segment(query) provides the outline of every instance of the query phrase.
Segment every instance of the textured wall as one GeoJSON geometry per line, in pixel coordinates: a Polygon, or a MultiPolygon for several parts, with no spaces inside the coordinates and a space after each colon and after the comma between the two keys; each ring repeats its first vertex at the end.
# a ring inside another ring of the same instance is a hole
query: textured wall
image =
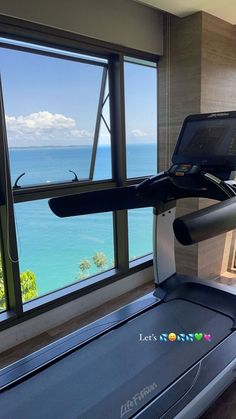
{"type": "Polygon", "coordinates": [[[181,19],[170,15],[166,15],[164,21],[164,55],[159,63],[159,164],[160,170],[169,167],[171,157],[183,120],[189,113],[200,113],[201,91],[201,29],[202,17],[200,13],[181,19]]]}
{"type": "MultiPolygon", "coordinates": [[[[236,30],[235,26],[211,15],[204,13],[202,15],[202,36],[201,59],[201,112],[212,112],[232,110],[236,110],[236,30]]],[[[233,238],[231,232],[226,235],[222,235],[202,243],[199,249],[199,266],[198,268],[200,276],[206,272],[209,277],[213,277],[219,272],[224,272],[230,263],[229,257],[233,238]],[[219,255],[223,255],[222,259],[219,255]]],[[[205,204],[201,199],[200,207],[205,204]]]]}
{"type": "MultiPolygon", "coordinates": [[[[171,158],[184,118],[191,113],[199,113],[201,102],[201,31],[202,15],[200,13],[181,19],[173,16],[167,15],[164,21],[164,55],[159,64],[159,169],[163,170],[169,167],[171,163],[171,158]]],[[[188,247],[184,247],[176,242],[176,253],[177,271],[192,275],[198,275],[198,245],[188,247]]],[[[177,215],[181,215],[185,213],[192,212],[198,209],[198,199],[185,199],[178,202],[177,209],[177,215]]]]}
{"type": "Polygon", "coordinates": [[[204,112],[235,110],[236,108],[236,29],[234,25],[232,25],[206,13],[203,13],[202,18],[202,49],[201,74],[201,111],[204,112]]]}
{"type": "MultiPolygon", "coordinates": [[[[236,109],[236,30],[234,26],[208,14],[200,12],[182,19],[168,15],[165,20],[164,39],[164,56],[160,63],[159,80],[159,163],[161,171],[169,166],[172,153],[174,149],[183,120],[189,114],[194,113],[230,110],[236,109]]],[[[230,251],[232,234],[227,234],[186,248],[176,243],[177,270],[189,274],[196,274],[205,278],[214,278],[227,268],[230,251]]],[[[200,199],[184,199],[179,202],[177,208],[178,215],[194,211],[212,203],[212,201],[200,199]]]]}

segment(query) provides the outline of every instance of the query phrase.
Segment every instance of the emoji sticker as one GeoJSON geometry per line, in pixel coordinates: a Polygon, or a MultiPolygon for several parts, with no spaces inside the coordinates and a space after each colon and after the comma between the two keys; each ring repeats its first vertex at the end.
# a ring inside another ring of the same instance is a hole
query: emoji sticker
{"type": "Polygon", "coordinates": [[[176,334],[172,332],[170,333],[169,333],[168,337],[169,341],[172,341],[170,342],[175,341],[176,341],[176,334]]]}
{"type": "Polygon", "coordinates": [[[209,334],[204,334],[204,340],[208,342],[212,341],[211,340],[211,335],[209,334]]]}
{"type": "Polygon", "coordinates": [[[160,341],[163,342],[167,342],[168,336],[168,334],[164,333],[160,335],[160,341]]]}
{"type": "Polygon", "coordinates": [[[194,334],[196,340],[199,341],[201,341],[203,338],[203,333],[198,333],[200,332],[196,333],[195,332],[195,336],[194,334]]]}
{"type": "Polygon", "coordinates": [[[186,340],[186,335],[182,333],[180,334],[178,334],[177,339],[177,340],[181,342],[185,342],[186,340]]]}

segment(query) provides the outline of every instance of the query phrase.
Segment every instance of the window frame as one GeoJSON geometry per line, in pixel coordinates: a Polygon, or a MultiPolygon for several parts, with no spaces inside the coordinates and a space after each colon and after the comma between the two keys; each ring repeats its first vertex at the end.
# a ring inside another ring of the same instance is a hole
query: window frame
{"type": "Polygon", "coordinates": [[[47,185],[28,186],[12,189],[11,185],[9,161],[5,122],[4,105],[1,99],[0,104],[0,151],[4,161],[0,168],[0,177],[2,185],[0,192],[0,227],[2,246],[2,259],[7,305],[7,310],[0,314],[0,330],[21,322],[93,291],[152,265],[152,255],[147,255],[129,263],[128,246],[128,210],[113,211],[113,228],[115,268],[91,277],[83,281],[72,284],[23,304],[21,294],[19,263],[11,260],[8,254],[8,248],[11,248],[11,259],[17,260],[18,256],[14,212],[14,205],[20,202],[25,202],[88,191],[94,191],[102,188],[117,187],[135,184],[144,180],[146,176],[127,180],[126,173],[126,144],[125,121],[124,74],[124,61],[127,56],[143,60],[151,61],[157,65],[159,56],[153,54],[132,49],[80,35],[9,17],[0,15],[0,37],[9,39],[57,49],[79,54],[86,54],[94,57],[108,59],[108,65],[110,105],[111,151],[112,179],[94,181],[88,180],[77,183],[73,182],[60,182],[47,185]]]}
{"type": "MultiPolygon", "coordinates": [[[[155,67],[156,71],[156,88],[157,86],[156,93],[156,103],[157,115],[158,113],[158,63],[159,59],[155,62],[153,62],[153,65],[148,65],[148,61],[146,59],[142,59],[135,57],[133,57],[123,56],[123,64],[125,68],[125,63],[133,64],[138,65],[145,67],[150,67],[154,69],[155,67]]],[[[140,177],[141,176],[132,177],[128,177],[128,173],[126,168],[126,180],[128,185],[128,183],[132,184],[139,181],[140,177]]],[[[157,150],[156,162],[157,166],[156,168],[158,171],[158,162],[159,164],[158,155],[158,119],[157,117],[156,126],[157,130],[156,134],[157,144],[157,150]]],[[[154,175],[151,173],[149,174],[144,176],[141,178],[146,178],[154,175]]],[[[126,140],[126,142],[126,147],[128,144],[126,140]]],[[[149,61],[150,64],[153,61],[149,61]]],[[[125,70],[124,68],[124,72],[125,74],[125,70]]],[[[126,158],[126,162],[127,164],[127,160],[126,158]]],[[[124,79],[125,81],[125,76],[124,79]]]]}
{"type": "MultiPolygon", "coordinates": [[[[39,50],[36,47],[35,49],[31,46],[27,46],[8,44],[6,41],[5,43],[0,40],[0,48],[10,49],[11,50],[20,51],[36,55],[41,55],[45,57],[62,59],[65,61],[71,61],[83,64],[85,64],[102,68],[102,73],[100,89],[97,109],[96,120],[93,135],[93,142],[91,148],[91,156],[88,167],[88,171],[89,175],[87,179],[82,180],[85,182],[93,181],[93,177],[95,169],[95,165],[97,152],[99,137],[99,132],[101,123],[102,113],[104,102],[103,103],[108,73],[108,63],[92,60],[86,59],[88,58],[77,57],[69,55],[72,51],[66,51],[65,49],[62,51],[68,52],[68,56],[64,54],[56,52],[39,50]]],[[[45,183],[40,184],[24,185],[19,187],[27,191],[31,189],[35,190],[39,188],[43,188],[45,186],[45,183]]],[[[50,182],[51,187],[52,191],[56,186],[66,185],[70,185],[71,181],[65,181],[54,181],[50,182]]],[[[16,184],[19,178],[15,179],[15,184],[16,184]]],[[[77,52],[78,55],[82,55],[81,54],[77,52]]],[[[19,188],[17,185],[15,189],[19,188]]],[[[73,50],[74,55],[76,53],[73,50]]],[[[12,190],[14,191],[14,185],[12,190]]]]}

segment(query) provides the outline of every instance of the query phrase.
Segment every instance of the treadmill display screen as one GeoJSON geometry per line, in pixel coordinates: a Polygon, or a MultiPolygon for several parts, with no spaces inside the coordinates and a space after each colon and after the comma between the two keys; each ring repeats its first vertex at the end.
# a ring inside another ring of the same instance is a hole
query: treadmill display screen
{"type": "Polygon", "coordinates": [[[180,158],[185,161],[202,160],[210,160],[216,158],[221,158],[234,157],[236,161],[236,117],[230,117],[204,118],[204,114],[202,119],[189,117],[185,122],[173,157],[174,162],[176,156],[179,162],[180,158]]]}

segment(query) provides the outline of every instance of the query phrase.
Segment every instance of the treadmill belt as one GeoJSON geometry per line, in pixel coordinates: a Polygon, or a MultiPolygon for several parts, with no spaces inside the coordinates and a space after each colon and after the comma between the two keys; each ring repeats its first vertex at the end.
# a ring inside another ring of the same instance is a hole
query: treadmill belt
{"type": "Polygon", "coordinates": [[[0,419],[40,419],[44,418],[51,419],[126,419],[133,415],[198,361],[210,350],[228,335],[233,324],[232,320],[226,316],[192,303],[178,299],[154,307],[123,325],[109,332],[78,350],[12,388],[0,394],[0,419]],[[189,342],[160,342],[160,334],[170,332],[186,334],[199,332],[211,334],[211,341],[204,340],[189,342]],[[151,340],[141,341],[139,336],[151,336],[151,340]]]}

